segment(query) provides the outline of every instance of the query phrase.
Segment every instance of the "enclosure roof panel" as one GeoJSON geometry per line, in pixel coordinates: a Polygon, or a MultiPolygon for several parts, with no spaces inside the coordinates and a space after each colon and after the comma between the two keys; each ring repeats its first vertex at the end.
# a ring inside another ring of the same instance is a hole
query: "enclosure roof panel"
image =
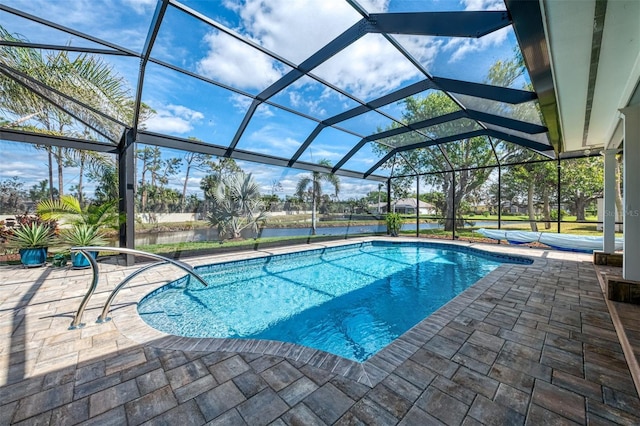
{"type": "MultiPolygon", "coordinates": [[[[519,48],[509,12],[502,2],[355,2],[344,0],[319,1],[257,0],[214,2],[194,0],[165,0],[138,2],[123,0],[84,2],[80,0],[65,1],[65,14],[60,4],[7,0],[0,7],[2,23],[0,78],[4,86],[31,91],[70,117],[75,126],[61,132],[77,141],[90,136],[86,148],[97,142],[117,144],[126,128],[136,124],[137,140],[178,149],[213,152],[238,159],[316,170],[315,162],[328,158],[333,173],[377,179],[390,174],[384,165],[401,151],[404,161],[422,161],[408,151],[482,136],[500,138],[536,151],[547,151],[556,145],[550,137],[519,48]],[[39,57],[43,67],[52,67],[51,60],[61,55],[70,62],[87,54],[118,75],[135,108],[129,115],[108,108],[106,99],[83,99],[79,91],[56,94],[58,83],[49,81],[33,62],[23,61],[20,57],[39,57]]],[[[3,127],[12,129],[10,140],[27,127],[29,134],[45,130],[40,120],[24,117],[18,109],[2,105],[3,127]]],[[[443,156],[446,151],[429,147],[430,152],[443,156]]],[[[415,163],[414,170],[425,170],[425,166],[415,163]]]]}

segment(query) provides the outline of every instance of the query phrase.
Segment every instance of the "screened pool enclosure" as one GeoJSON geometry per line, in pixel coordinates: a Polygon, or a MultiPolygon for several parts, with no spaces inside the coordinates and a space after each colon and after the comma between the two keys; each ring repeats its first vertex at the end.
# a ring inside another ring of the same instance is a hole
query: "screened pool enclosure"
{"type": "MultiPolygon", "coordinates": [[[[490,227],[574,232],[584,226],[595,233],[603,219],[596,202],[603,194],[602,160],[598,146],[572,151],[563,141],[541,10],[537,2],[499,1],[474,2],[336,1],[283,2],[216,2],[161,0],[155,2],[75,3],[71,12],[63,2],[48,4],[46,10],[28,2],[6,1],[0,5],[2,27],[0,77],[3,92],[0,143],[7,159],[36,152],[49,155],[49,196],[54,196],[52,163],[58,164],[58,194],[64,192],[62,168],[72,170],[75,191],[82,197],[82,184],[103,198],[116,197],[126,220],[120,227],[120,246],[135,247],[136,221],[171,213],[194,213],[198,219],[207,216],[206,178],[239,169],[252,174],[264,194],[273,197],[264,204],[274,218],[318,211],[318,228],[325,221],[343,221],[343,235],[385,231],[381,227],[369,229],[362,221],[382,219],[385,212],[404,212],[406,229],[454,238],[467,228],[490,227]],[[109,178],[90,169],[91,160],[64,160],[62,152],[94,152],[112,166],[109,178]],[[301,180],[334,176],[317,187],[295,188],[301,180]],[[595,174],[582,179],[575,171],[595,174]]],[[[1,174],[4,180],[21,173],[12,162],[1,174]]],[[[295,226],[308,228],[306,217],[295,226]]]]}

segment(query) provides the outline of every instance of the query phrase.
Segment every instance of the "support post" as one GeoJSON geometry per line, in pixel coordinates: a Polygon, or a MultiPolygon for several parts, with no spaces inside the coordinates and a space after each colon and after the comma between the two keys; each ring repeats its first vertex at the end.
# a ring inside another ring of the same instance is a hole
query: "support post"
{"type": "Polygon", "coordinates": [[[603,252],[607,254],[611,254],[615,252],[615,223],[616,219],[615,208],[616,175],[615,177],[616,165],[616,156],[617,150],[607,150],[603,152],[604,158],[604,179],[603,222],[603,252]]]}
{"type": "Polygon", "coordinates": [[[456,178],[455,171],[452,171],[452,198],[451,200],[452,204],[453,220],[452,225],[453,223],[452,230],[452,240],[456,240],[456,223],[457,225],[456,216],[456,212],[457,214],[455,201],[456,193],[456,178]]]}
{"type": "Polygon", "coordinates": [[[416,177],[416,237],[420,237],[420,206],[419,208],[420,202],[420,194],[419,183],[420,177],[418,174],[416,177]]]}
{"type": "Polygon", "coordinates": [[[623,225],[624,243],[623,268],[623,276],[624,280],[640,281],[640,236],[640,192],[636,189],[640,182],[640,105],[619,109],[624,116],[624,142],[623,147],[624,175],[623,180],[624,193],[623,197],[624,215],[623,225]]]}
{"type": "Polygon", "coordinates": [[[561,163],[558,157],[557,164],[557,233],[561,233],[561,216],[562,218],[561,211],[561,163]]]}
{"type": "MultiPolygon", "coordinates": [[[[498,201],[498,229],[501,229],[501,210],[502,205],[501,198],[501,165],[499,165],[498,168],[498,195],[497,193],[498,201]]],[[[498,240],[498,243],[500,243],[500,240],[498,240]]]]}
{"type": "Polygon", "coordinates": [[[391,213],[391,178],[390,178],[388,179],[387,180],[387,213],[391,213]]]}
{"type": "MultiPolygon", "coordinates": [[[[121,217],[119,231],[119,241],[120,247],[131,249],[135,249],[135,155],[134,133],[133,129],[127,129],[118,147],[118,159],[119,195],[119,216],[121,217]]],[[[128,266],[135,264],[135,257],[131,254],[125,254],[126,264],[128,266]]]]}

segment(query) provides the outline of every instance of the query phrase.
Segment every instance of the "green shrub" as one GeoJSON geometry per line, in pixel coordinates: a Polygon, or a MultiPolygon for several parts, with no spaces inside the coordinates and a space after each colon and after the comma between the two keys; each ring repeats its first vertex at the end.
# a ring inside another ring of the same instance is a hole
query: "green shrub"
{"type": "Polygon", "coordinates": [[[96,225],[90,225],[81,223],[73,225],[71,228],[61,230],[60,235],[62,241],[72,246],[98,246],[106,244],[104,231],[96,225]]]}
{"type": "Polygon", "coordinates": [[[13,233],[8,238],[10,246],[20,249],[35,248],[42,248],[47,247],[53,242],[54,232],[47,223],[37,223],[33,222],[26,225],[21,225],[13,230],[13,233]]]}
{"type": "MultiPolygon", "coordinates": [[[[558,213],[557,209],[553,209],[550,213],[550,216],[552,220],[558,220],[558,213]]],[[[560,220],[564,220],[562,219],[568,214],[565,210],[561,209],[560,212],[560,220]]]]}
{"type": "Polygon", "coordinates": [[[393,236],[397,236],[402,226],[403,221],[402,216],[398,213],[387,213],[385,217],[388,233],[393,236]]]}

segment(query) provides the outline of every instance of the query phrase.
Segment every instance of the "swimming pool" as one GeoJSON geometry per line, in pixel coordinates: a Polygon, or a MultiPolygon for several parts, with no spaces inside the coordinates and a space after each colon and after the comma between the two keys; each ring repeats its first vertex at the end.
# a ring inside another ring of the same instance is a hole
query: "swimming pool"
{"type": "Polygon", "coordinates": [[[367,359],[502,263],[532,263],[526,258],[491,254],[470,248],[425,242],[405,243],[375,241],[344,246],[198,267],[198,271],[210,285],[205,287],[186,276],[154,291],[140,301],[138,311],[143,320],[156,329],[171,334],[192,337],[246,338],[285,341],[318,349],[360,362],[367,359]]]}

